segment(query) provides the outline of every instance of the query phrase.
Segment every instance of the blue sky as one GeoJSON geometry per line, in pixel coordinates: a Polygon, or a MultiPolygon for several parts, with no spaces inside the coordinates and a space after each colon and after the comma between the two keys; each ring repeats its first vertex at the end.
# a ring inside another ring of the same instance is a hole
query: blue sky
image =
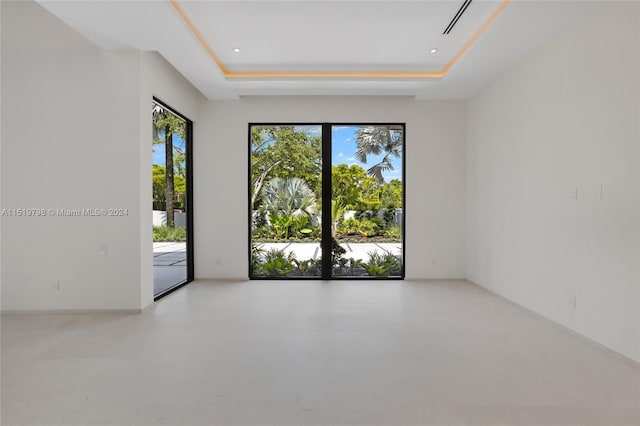
{"type": "MultiPolygon", "coordinates": [[[[165,148],[164,144],[153,145],[153,153],[152,160],[153,164],[156,164],[164,166],[165,164],[165,148]]],[[[184,153],[185,146],[185,142],[181,139],[179,135],[174,134],[173,139],[174,148],[180,148],[184,153]]]]}
{"type": "MultiPolygon", "coordinates": [[[[343,163],[349,165],[356,164],[366,170],[373,165],[379,162],[383,157],[383,155],[367,157],[368,163],[366,164],[360,163],[355,157],[356,143],[355,145],[356,132],[360,126],[334,126],[332,138],[332,163],[334,165],[343,163]]],[[[395,169],[383,172],[386,183],[393,179],[402,180],[402,158],[391,157],[391,161],[395,169]]]]}
{"type": "MultiPolygon", "coordinates": [[[[336,165],[343,163],[348,165],[357,164],[366,170],[372,165],[380,161],[383,156],[368,156],[368,165],[360,163],[355,157],[355,144],[356,132],[359,126],[333,126],[332,164],[336,165]]],[[[402,180],[402,158],[391,157],[395,170],[382,172],[386,182],[395,179],[402,180]]],[[[164,144],[153,145],[153,164],[165,165],[164,150],[164,144]]],[[[184,150],[185,143],[178,135],[174,135],[173,141],[174,146],[184,150]]],[[[310,126],[308,129],[311,134],[320,136],[321,130],[321,126],[310,126]]]]}

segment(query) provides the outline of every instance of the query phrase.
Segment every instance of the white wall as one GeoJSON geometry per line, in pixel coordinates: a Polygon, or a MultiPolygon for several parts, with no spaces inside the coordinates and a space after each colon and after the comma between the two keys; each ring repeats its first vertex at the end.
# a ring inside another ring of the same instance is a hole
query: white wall
{"type": "Polygon", "coordinates": [[[465,104],[457,101],[445,102],[421,101],[400,97],[250,97],[235,101],[209,101],[200,114],[200,124],[195,131],[194,158],[196,218],[195,265],[197,278],[248,278],[248,242],[247,217],[248,195],[248,122],[406,122],[406,177],[407,181],[406,208],[407,233],[406,240],[406,274],[408,278],[464,278],[465,164],[465,104]],[[231,215],[228,206],[235,206],[231,215]]]}
{"type": "Polygon", "coordinates": [[[2,310],[140,309],[152,302],[151,193],[151,101],[154,93],[185,114],[195,116],[201,97],[173,68],[155,54],[132,51],[105,52],[97,48],[37,4],[25,2],[2,2],[2,155],[1,159],[2,209],[41,208],[47,209],[120,208],[129,211],[125,217],[2,217],[2,310]]]}
{"type": "MultiPolygon", "coordinates": [[[[1,129],[0,132],[0,211],[3,207],[3,203],[1,194],[2,188],[2,156],[3,158],[2,149],[2,134],[1,129]]],[[[0,289],[1,291],[2,285],[2,251],[2,245],[0,239],[0,289]]],[[[2,80],[2,57],[1,53],[2,39],[2,32],[0,29],[0,83],[2,80]]],[[[2,128],[2,103],[0,100],[0,129],[2,128]]],[[[3,99],[2,88],[2,84],[0,84],[0,99],[3,99]]],[[[2,8],[0,5],[0,26],[2,22],[2,8]]],[[[2,234],[2,221],[0,216],[0,237],[2,234]]],[[[0,291],[0,311],[1,309],[1,305],[2,295],[0,291]]]]}
{"type": "Polygon", "coordinates": [[[533,53],[468,104],[468,177],[467,278],[633,359],[640,361],[640,321],[639,226],[638,127],[639,25],[638,2],[603,2],[584,19],[573,24],[533,53]]]}
{"type": "Polygon", "coordinates": [[[138,190],[132,183],[138,180],[138,123],[139,61],[135,52],[103,53],[33,2],[2,2],[2,208],[17,208],[127,208],[127,217],[2,217],[2,310],[42,309],[140,309],[139,281],[138,190]],[[107,255],[98,254],[99,246],[107,246],[107,255]],[[60,291],[52,284],[60,281],[60,291]]]}

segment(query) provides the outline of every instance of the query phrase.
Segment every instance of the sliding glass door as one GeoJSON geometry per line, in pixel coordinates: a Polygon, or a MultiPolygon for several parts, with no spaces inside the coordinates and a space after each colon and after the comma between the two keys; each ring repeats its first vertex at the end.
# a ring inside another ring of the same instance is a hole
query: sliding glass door
{"type": "Polygon", "coordinates": [[[316,278],[404,278],[404,124],[250,124],[249,129],[250,158],[249,219],[249,245],[250,277],[255,279],[316,278]]]}

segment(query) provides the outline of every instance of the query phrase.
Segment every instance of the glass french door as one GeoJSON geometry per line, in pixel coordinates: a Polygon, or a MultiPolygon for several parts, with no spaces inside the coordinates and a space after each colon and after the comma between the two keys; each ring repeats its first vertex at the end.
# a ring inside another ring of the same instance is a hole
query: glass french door
{"type": "Polygon", "coordinates": [[[310,279],[404,278],[404,124],[249,124],[250,161],[249,176],[249,275],[252,279],[310,279]]]}
{"type": "Polygon", "coordinates": [[[192,226],[191,168],[192,122],[187,118],[159,100],[154,98],[152,105],[153,140],[152,145],[153,225],[153,242],[154,300],[160,298],[192,280],[194,276],[192,226]]]}

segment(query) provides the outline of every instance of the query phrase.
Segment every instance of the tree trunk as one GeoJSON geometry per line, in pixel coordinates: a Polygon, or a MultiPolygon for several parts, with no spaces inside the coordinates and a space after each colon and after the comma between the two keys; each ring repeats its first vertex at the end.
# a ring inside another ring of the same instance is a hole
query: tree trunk
{"type": "Polygon", "coordinates": [[[253,184],[254,188],[252,196],[250,205],[253,210],[256,200],[261,190],[268,175],[274,167],[281,163],[281,160],[279,160],[274,163],[266,168],[260,175],[253,184]]]}
{"type": "Polygon", "coordinates": [[[165,194],[166,216],[167,227],[171,228],[175,228],[174,213],[174,175],[173,152],[173,144],[171,128],[168,124],[165,128],[165,167],[166,171],[165,178],[165,194]]]}

